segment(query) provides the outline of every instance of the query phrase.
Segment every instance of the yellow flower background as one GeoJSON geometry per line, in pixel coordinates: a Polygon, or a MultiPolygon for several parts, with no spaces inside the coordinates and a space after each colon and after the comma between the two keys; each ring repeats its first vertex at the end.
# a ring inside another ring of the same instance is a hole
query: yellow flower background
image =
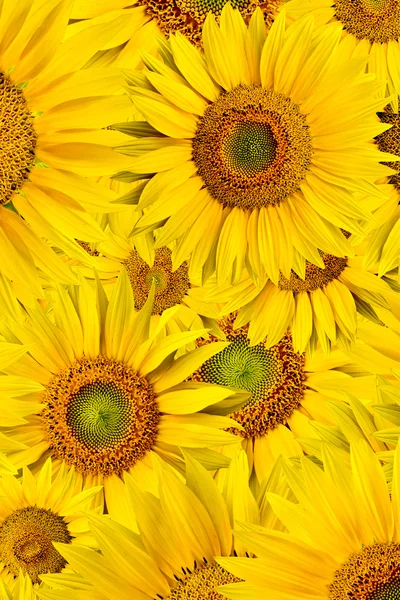
{"type": "Polygon", "coordinates": [[[386,600],[400,600],[400,0],[0,0],[0,600],[386,600]]]}

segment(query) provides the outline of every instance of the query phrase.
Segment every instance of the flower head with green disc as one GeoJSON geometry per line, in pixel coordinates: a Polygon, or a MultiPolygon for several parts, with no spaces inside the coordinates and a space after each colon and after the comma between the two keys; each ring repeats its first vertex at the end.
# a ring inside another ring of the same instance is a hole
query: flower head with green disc
{"type": "Polygon", "coordinates": [[[65,290],[61,288],[53,294],[51,314],[40,308],[29,310],[27,320],[11,330],[4,327],[3,335],[19,341],[31,340],[28,351],[5,371],[3,385],[18,381],[19,400],[2,430],[10,441],[9,461],[18,468],[25,464],[37,464],[50,455],[57,464],[64,460],[68,467],[73,467],[87,480],[104,481],[109,509],[115,499],[121,475],[129,471],[144,477],[154,452],[168,457],[174,466],[182,465],[182,455],[178,447],[191,449],[212,466],[221,463],[219,455],[210,448],[236,442],[236,436],[224,430],[241,426],[225,415],[225,403],[241,404],[244,394],[218,385],[206,384],[195,385],[182,383],[192,371],[225,346],[223,342],[212,347],[196,349],[174,360],[175,353],[208,332],[204,329],[166,334],[164,327],[170,317],[166,312],[157,323],[151,321],[155,290],[154,284],[142,311],[136,311],[128,275],[122,270],[109,301],[100,282],[94,285],[82,278],[80,288],[65,290]],[[23,447],[18,441],[22,435],[25,441],[23,447]]]}
{"type": "MultiPolygon", "coordinates": [[[[229,430],[237,436],[237,446],[245,449],[249,462],[259,482],[269,475],[275,459],[281,454],[289,457],[303,454],[304,449],[303,439],[320,438],[318,432],[327,433],[336,423],[329,404],[334,401],[346,411],[348,394],[370,400],[375,388],[372,375],[357,364],[355,358],[350,358],[340,349],[333,350],[329,356],[325,356],[321,348],[312,352],[295,352],[291,332],[287,332],[271,347],[266,338],[255,344],[250,341],[248,326],[236,326],[237,313],[233,312],[217,321],[220,338],[212,335],[207,339],[201,338],[195,343],[201,347],[209,347],[223,337],[229,342],[228,346],[205,361],[189,378],[194,382],[205,382],[241,388],[252,395],[239,407],[232,407],[229,416],[241,425],[243,429],[229,430]]],[[[230,456],[235,449],[233,445],[222,450],[224,454],[230,456]]]]}
{"type": "MultiPolygon", "coordinates": [[[[206,18],[202,35],[204,54],[197,50],[179,33],[160,45],[161,61],[144,53],[147,70],[127,74],[128,90],[134,104],[143,117],[140,137],[120,150],[132,156],[131,172],[148,179],[138,205],[145,212],[137,224],[137,233],[147,228],[158,229],[157,247],[177,241],[171,259],[176,266],[189,259],[204,280],[216,271],[218,285],[240,282],[244,265],[257,285],[268,276],[275,281],[281,271],[287,279],[301,260],[321,267],[318,250],[342,260],[355,253],[340,229],[361,235],[373,218],[372,213],[386,200],[371,181],[393,174],[393,170],[381,162],[398,160],[394,154],[382,152],[371,141],[390,126],[377,122],[374,110],[368,111],[370,99],[379,87],[356,58],[347,60],[346,49],[338,41],[340,26],[332,25],[319,35],[312,18],[304,18],[287,27],[284,10],[267,33],[261,10],[256,8],[247,27],[238,11],[227,4],[222,10],[219,26],[211,13],[206,18]]],[[[383,96],[378,108],[388,103],[383,96]]]]}
{"type": "Polygon", "coordinates": [[[368,72],[377,74],[384,84],[383,90],[388,91],[391,96],[391,105],[394,112],[398,114],[398,96],[399,92],[396,66],[400,58],[400,0],[336,0],[332,2],[328,0],[293,0],[286,5],[288,18],[292,21],[306,15],[315,17],[316,27],[334,23],[338,26],[340,33],[344,38],[349,38],[345,42],[350,49],[350,55],[355,55],[368,61],[368,72]]]}

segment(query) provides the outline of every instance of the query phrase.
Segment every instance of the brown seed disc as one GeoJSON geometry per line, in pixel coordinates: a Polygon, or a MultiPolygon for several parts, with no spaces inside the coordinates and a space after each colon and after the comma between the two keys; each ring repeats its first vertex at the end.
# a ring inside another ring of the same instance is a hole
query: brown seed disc
{"type": "Polygon", "coordinates": [[[66,523],[63,518],[49,510],[35,506],[31,506],[13,511],[8,515],[0,526],[0,561],[4,563],[9,573],[16,577],[21,569],[23,573],[29,575],[33,583],[39,583],[39,575],[46,573],[58,573],[65,567],[66,561],[54,547],[52,542],[70,543],[72,538],[70,534],[66,523]]]}
{"type": "Polygon", "coordinates": [[[333,582],[329,585],[329,600],[400,600],[400,543],[376,543],[365,547],[359,552],[351,554],[349,558],[335,573],[333,582]]]}
{"type": "Polygon", "coordinates": [[[392,40],[398,40],[400,33],[400,4],[399,0],[337,0],[333,6],[336,18],[343,26],[346,31],[360,40],[367,40],[373,43],[387,43],[392,40]]]}
{"type": "MultiPolygon", "coordinates": [[[[171,34],[179,32],[189,39],[193,44],[201,46],[201,39],[202,27],[209,10],[218,18],[221,14],[222,9],[228,0],[139,0],[135,3],[144,7],[146,13],[150,18],[155,20],[161,30],[167,37],[171,34]]],[[[263,13],[266,26],[270,27],[279,7],[282,3],[281,0],[271,0],[267,1],[251,0],[230,0],[232,7],[239,10],[247,24],[256,7],[260,7],[263,13]]]]}
{"type": "MultiPolygon", "coordinates": [[[[400,118],[398,113],[394,113],[390,105],[387,105],[382,113],[378,113],[381,122],[389,124],[393,126],[388,130],[376,137],[376,141],[380,150],[384,152],[388,152],[400,156],[400,118]]],[[[396,190],[400,193],[400,174],[398,173],[392,175],[389,182],[395,186],[396,190]]],[[[396,161],[390,162],[382,163],[400,172],[400,162],[396,161]]]]}
{"type": "Polygon", "coordinates": [[[306,260],[305,280],[301,279],[297,274],[292,271],[290,279],[285,278],[281,273],[278,285],[281,290],[293,291],[293,293],[306,292],[310,292],[315,290],[324,288],[330,282],[337,279],[347,266],[347,259],[333,256],[320,251],[321,256],[325,266],[325,270],[307,261],[306,260]]]}
{"type": "Polygon", "coordinates": [[[8,203],[14,194],[20,190],[35,162],[35,150],[37,142],[37,135],[33,126],[33,117],[29,110],[22,90],[15,86],[7,75],[0,73],[0,137],[1,141],[0,150],[0,205],[8,203]]]}
{"type": "Polygon", "coordinates": [[[305,115],[300,112],[299,106],[295,104],[286,96],[258,86],[243,86],[221,94],[217,101],[208,106],[203,116],[199,119],[197,131],[192,143],[193,159],[209,193],[224,206],[235,207],[247,210],[278,204],[291,194],[297,191],[309,168],[313,151],[310,134],[305,115]]]}
{"type": "Polygon", "coordinates": [[[152,314],[161,314],[165,310],[181,303],[185,295],[190,288],[190,284],[188,274],[188,264],[185,262],[173,272],[172,267],[171,250],[166,247],[155,250],[155,258],[152,266],[150,266],[141,258],[136,250],[132,251],[128,258],[123,264],[126,268],[133,292],[135,307],[138,311],[143,307],[148,297],[153,281],[156,287],[154,304],[152,314]]]}
{"type": "Polygon", "coordinates": [[[63,371],[54,376],[47,386],[43,398],[44,407],[41,414],[42,423],[53,455],[85,473],[109,475],[122,472],[140,461],[153,446],[157,436],[160,416],[154,390],[145,377],[119,362],[99,355],[96,359],[80,358],[63,371]]]}
{"type": "Polygon", "coordinates": [[[181,579],[171,592],[164,600],[224,600],[225,597],[213,588],[226,584],[240,582],[240,579],[227,571],[215,562],[211,563],[203,564],[193,570],[187,570],[186,576],[181,579]]]}

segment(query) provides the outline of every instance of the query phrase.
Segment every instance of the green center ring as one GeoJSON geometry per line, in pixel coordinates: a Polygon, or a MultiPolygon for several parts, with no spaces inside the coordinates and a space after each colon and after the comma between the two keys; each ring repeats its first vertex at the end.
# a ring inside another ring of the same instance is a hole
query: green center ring
{"type": "Polygon", "coordinates": [[[67,410],[67,422],[71,428],[74,435],[82,444],[94,448],[103,448],[116,446],[129,432],[131,418],[130,399],[118,385],[111,381],[107,382],[99,381],[82,386],[71,398],[67,410]]]}

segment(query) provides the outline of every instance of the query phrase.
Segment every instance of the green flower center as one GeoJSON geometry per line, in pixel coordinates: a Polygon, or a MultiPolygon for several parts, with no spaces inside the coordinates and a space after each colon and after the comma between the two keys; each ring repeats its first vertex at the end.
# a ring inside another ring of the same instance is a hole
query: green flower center
{"type": "Polygon", "coordinates": [[[100,355],[91,359],[82,357],[54,376],[47,386],[43,397],[42,424],[52,455],[81,472],[108,476],[128,469],[142,459],[153,446],[157,436],[160,417],[157,400],[152,387],[145,377],[120,362],[100,355]]]}
{"type": "Polygon", "coordinates": [[[172,259],[172,253],[170,249],[165,246],[156,250],[153,265],[149,265],[141,258],[136,250],[133,250],[124,262],[131,285],[136,309],[139,310],[143,307],[148,297],[153,281],[155,284],[155,296],[152,314],[161,314],[165,310],[183,302],[186,294],[190,287],[188,272],[188,266],[186,261],[175,270],[173,270],[172,259]]]}
{"type": "MultiPolygon", "coordinates": [[[[193,19],[200,20],[204,20],[210,10],[214,15],[220,15],[223,8],[228,2],[229,0],[176,0],[176,4],[184,13],[189,13],[193,19]]],[[[247,9],[252,2],[249,0],[230,0],[231,6],[235,9],[242,11],[247,9]]]]}
{"type": "Polygon", "coordinates": [[[67,422],[70,426],[77,440],[86,445],[95,448],[102,448],[117,445],[121,439],[125,437],[129,431],[132,419],[132,414],[129,397],[113,382],[106,382],[99,381],[82,386],[77,393],[72,396],[67,409],[67,422]]]}
{"type": "Polygon", "coordinates": [[[267,124],[241,122],[243,123],[236,123],[227,136],[223,144],[223,153],[229,169],[239,171],[245,176],[252,176],[264,170],[274,161],[276,154],[276,142],[271,129],[267,124]]]}
{"type": "Polygon", "coordinates": [[[396,581],[391,581],[384,584],[380,585],[378,589],[374,591],[368,600],[400,600],[400,581],[398,580],[396,581]]]}
{"type": "Polygon", "coordinates": [[[262,344],[251,347],[248,339],[243,335],[235,338],[230,345],[213,357],[205,362],[201,369],[204,380],[211,383],[239,388],[251,392],[255,395],[259,395],[264,388],[272,386],[279,368],[279,363],[275,356],[267,351],[262,344]]]}
{"type": "MultiPolygon", "coordinates": [[[[299,408],[304,395],[305,386],[304,355],[294,352],[290,334],[286,334],[276,346],[268,347],[266,341],[251,347],[247,334],[247,328],[233,329],[236,313],[232,313],[217,323],[230,343],[226,348],[209,359],[192,375],[191,380],[207,382],[236,388],[248,391],[251,395],[247,402],[230,416],[243,426],[243,430],[232,429],[232,433],[246,438],[261,436],[276,428],[279,424],[286,424],[294,410],[299,408]]],[[[209,340],[201,339],[197,341],[198,347],[218,340],[212,336],[209,340]]]]}
{"type": "Polygon", "coordinates": [[[209,104],[204,113],[198,120],[196,134],[192,141],[192,151],[193,161],[210,195],[226,207],[236,207],[245,210],[277,205],[299,189],[308,172],[314,150],[305,114],[300,111],[300,107],[285,95],[257,85],[241,85],[221,94],[216,101],[209,104]]]}
{"type": "Polygon", "coordinates": [[[167,287],[169,278],[167,273],[160,270],[151,269],[146,277],[146,281],[150,290],[152,283],[154,283],[156,288],[156,292],[162,291],[167,287]]]}

